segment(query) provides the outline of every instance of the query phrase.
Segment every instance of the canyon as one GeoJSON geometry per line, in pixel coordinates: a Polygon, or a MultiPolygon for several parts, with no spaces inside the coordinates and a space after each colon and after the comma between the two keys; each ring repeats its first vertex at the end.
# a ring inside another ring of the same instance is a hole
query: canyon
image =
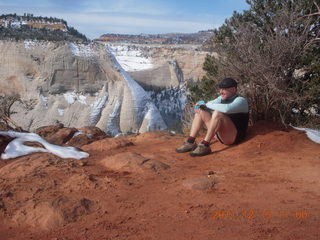
{"type": "Polygon", "coordinates": [[[32,106],[27,109],[17,102],[12,108],[16,113],[12,115],[12,119],[25,130],[30,131],[43,126],[61,123],[69,127],[96,126],[100,128],[111,136],[132,133],[141,133],[147,131],[179,128],[179,124],[186,101],[185,86],[188,81],[196,81],[201,78],[203,74],[202,65],[207,53],[203,51],[196,45],[163,45],[108,43],[101,41],[95,41],[87,43],[39,41],[11,41],[1,40],[0,45],[0,94],[7,94],[18,93],[23,101],[32,102],[32,106]]]}

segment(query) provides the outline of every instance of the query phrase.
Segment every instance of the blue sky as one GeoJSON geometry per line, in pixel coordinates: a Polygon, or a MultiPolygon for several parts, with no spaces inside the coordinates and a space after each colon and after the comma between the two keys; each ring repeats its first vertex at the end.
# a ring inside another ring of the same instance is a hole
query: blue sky
{"type": "Polygon", "coordinates": [[[18,0],[0,0],[0,14],[16,13],[22,15],[25,13],[32,13],[37,16],[42,16],[62,18],[67,21],[69,25],[73,27],[91,39],[97,38],[105,33],[139,34],[144,33],[148,34],[180,32],[181,33],[189,33],[216,28],[220,26],[226,18],[230,17],[234,11],[242,12],[244,9],[248,9],[248,6],[244,0],[144,0],[43,0],[34,0],[30,1],[18,0]]]}

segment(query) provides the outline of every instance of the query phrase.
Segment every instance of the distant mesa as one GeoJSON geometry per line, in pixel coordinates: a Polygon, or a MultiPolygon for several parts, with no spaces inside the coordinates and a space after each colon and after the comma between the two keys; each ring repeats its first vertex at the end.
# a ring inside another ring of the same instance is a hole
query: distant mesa
{"type": "Polygon", "coordinates": [[[206,31],[200,31],[196,33],[178,33],[156,34],[141,34],[137,35],[123,34],[104,34],[97,40],[115,43],[122,42],[141,44],[202,44],[213,36],[213,30],[208,30],[206,31]]]}
{"type": "Polygon", "coordinates": [[[61,41],[65,40],[74,41],[87,41],[86,36],[80,33],[74,28],[69,26],[65,20],[51,17],[34,16],[33,14],[27,14],[22,15],[12,14],[0,15],[0,39],[18,40],[33,39],[38,40],[61,41]]]}
{"type": "Polygon", "coordinates": [[[0,19],[0,26],[7,28],[21,28],[24,26],[28,26],[34,28],[40,28],[38,29],[44,28],[52,30],[60,30],[65,32],[68,31],[67,23],[64,20],[55,18],[39,17],[34,17],[33,14],[24,15],[24,16],[13,15],[9,14],[11,15],[2,15],[0,19]]]}

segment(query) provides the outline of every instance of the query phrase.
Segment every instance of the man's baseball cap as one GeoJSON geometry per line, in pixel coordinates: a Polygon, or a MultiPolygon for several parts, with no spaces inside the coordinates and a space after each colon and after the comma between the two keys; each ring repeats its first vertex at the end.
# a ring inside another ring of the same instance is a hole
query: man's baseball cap
{"type": "Polygon", "coordinates": [[[218,85],[219,88],[226,88],[237,87],[237,83],[234,79],[230,78],[226,78],[222,80],[218,85]]]}

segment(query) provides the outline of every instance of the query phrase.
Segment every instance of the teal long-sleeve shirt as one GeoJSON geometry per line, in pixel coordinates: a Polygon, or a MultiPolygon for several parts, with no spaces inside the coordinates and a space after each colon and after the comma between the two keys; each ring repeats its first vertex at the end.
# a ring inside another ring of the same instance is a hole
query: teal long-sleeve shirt
{"type": "Polygon", "coordinates": [[[222,99],[220,95],[219,97],[213,100],[206,103],[206,107],[210,108],[210,109],[218,111],[224,113],[228,114],[239,113],[248,113],[249,109],[248,103],[246,99],[245,98],[240,96],[236,96],[232,101],[226,103],[222,103],[222,99]]]}

